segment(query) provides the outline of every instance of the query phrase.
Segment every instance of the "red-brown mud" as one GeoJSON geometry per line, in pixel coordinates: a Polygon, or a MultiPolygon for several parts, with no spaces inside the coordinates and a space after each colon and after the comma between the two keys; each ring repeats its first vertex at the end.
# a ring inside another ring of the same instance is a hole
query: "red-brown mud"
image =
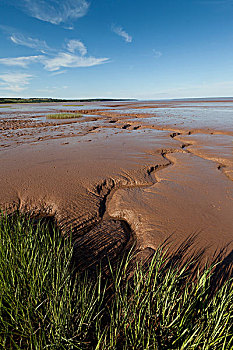
{"type": "MultiPolygon", "coordinates": [[[[94,108],[87,104],[88,110],[83,107],[77,108],[83,117],[73,120],[46,120],[45,108],[35,119],[35,112],[30,118],[30,112],[26,110],[18,112],[14,110],[0,113],[0,155],[1,159],[0,176],[0,205],[3,210],[11,211],[17,209],[28,210],[45,215],[53,215],[63,231],[72,229],[75,233],[76,245],[86,245],[85,254],[93,254],[99,256],[98,250],[113,255],[126,245],[129,240],[130,231],[138,249],[154,249],[171,235],[171,243],[176,246],[193,234],[197,234],[196,243],[197,248],[207,248],[205,256],[211,258],[215,251],[227,245],[228,254],[232,248],[230,243],[233,238],[233,155],[232,151],[233,139],[233,125],[229,111],[233,106],[232,100],[196,101],[197,109],[194,101],[151,103],[139,102],[100,104],[94,108]],[[208,111],[214,108],[214,119],[210,118],[208,111]],[[181,115],[172,114],[171,108],[178,110],[181,115]],[[204,107],[203,117],[196,111],[204,107]],[[127,109],[138,109],[137,113],[127,109]],[[150,112],[139,112],[145,108],[150,112]]],[[[57,105],[57,111],[64,111],[64,107],[57,105]]]]}

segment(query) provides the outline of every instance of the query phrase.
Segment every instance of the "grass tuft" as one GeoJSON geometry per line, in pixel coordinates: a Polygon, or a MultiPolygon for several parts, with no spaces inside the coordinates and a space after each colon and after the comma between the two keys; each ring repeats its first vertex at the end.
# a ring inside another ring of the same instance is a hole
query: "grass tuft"
{"type": "Polygon", "coordinates": [[[135,262],[132,252],[128,255],[114,268],[110,264],[108,277],[103,277],[99,268],[96,278],[91,277],[86,273],[74,272],[72,261],[73,249],[71,237],[64,239],[56,228],[43,221],[36,222],[26,215],[17,214],[10,216],[2,215],[0,223],[0,344],[3,349],[89,349],[101,350],[136,349],[140,350],[153,349],[233,349],[233,289],[232,278],[222,284],[213,286],[215,266],[206,266],[202,272],[197,272],[194,279],[191,267],[194,261],[185,263],[178,260],[173,261],[164,248],[158,248],[147,267],[135,262]]]}
{"type": "Polygon", "coordinates": [[[78,118],[82,117],[82,114],[81,114],[77,112],[78,113],[62,113],[50,114],[45,117],[48,119],[65,119],[78,118]]]}
{"type": "Polygon", "coordinates": [[[72,249],[71,238],[63,239],[59,231],[40,221],[36,224],[27,216],[16,214],[12,217],[2,216],[0,224],[0,347],[4,349],[44,349],[48,347],[52,349],[70,349],[74,346],[79,349],[86,347],[85,343],[90,330],[95,324],[94,318],[98,319],[99,306],[101,305],[101,296],[99,292],[98,280],[90,284],[85,276],[73,276],[72,271],[72,249]]]}

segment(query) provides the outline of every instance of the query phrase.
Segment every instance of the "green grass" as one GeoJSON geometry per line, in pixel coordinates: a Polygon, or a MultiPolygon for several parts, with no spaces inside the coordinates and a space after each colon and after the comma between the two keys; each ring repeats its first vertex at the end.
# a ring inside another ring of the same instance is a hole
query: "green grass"
{"type": "Polygon", "coordinates": [[[48,119],[65,119],[78,118],[82,117],[82,114],[81,114],[77,112],[78,113],[62,113],[50,114],[45,117],[48,119]]]}
{"type": "Polygon", "coordinates": [[[0,344],[3,349],[101,349],[107,350],[148,349],[233,349],[233,288],[231,279],[221,285],[215,285],[215,292],[212,288],[216,266],[207,267],[201,272],[197,272],[193,277],[192,260],[185,264],[180,259],[171,260],[164,247],[158,248],[150,264],[146,267],[135,263],[132,252],[128,255],[113,269],[110,264],[108,277],[102,277],[101,269],[97,268],[97,276],[91,277],[86,273],[74,272],[72,260],[73,251],[71,238],[64,239],[56,228],[41,221],[36,223],[26,215],[16,214],[10,217],[2,216],[0,224],[0,344]]]}

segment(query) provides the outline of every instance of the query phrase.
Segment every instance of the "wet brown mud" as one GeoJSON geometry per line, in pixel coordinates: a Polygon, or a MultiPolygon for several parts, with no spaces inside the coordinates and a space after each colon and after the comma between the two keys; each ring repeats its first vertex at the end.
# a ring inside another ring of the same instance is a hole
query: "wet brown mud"
{"type": "MultiPolygon", "coordinates": [[[[181,109],[181,103],[146,104],[138,103],[109,104],[106,111],[101,103],[97,109],[82,110],[84,117],[74,121],[50,122],[31,119],[27,112],[22,118],[15,113],[9,117],[9,111],[6,118],[1,114],[0,154],[1,158],[0,177],[0,204],[2,208],[11,211],[18,209],[54,216],[64,233],[73,229],[74,235],[76,258],[81,267],[94,266],[97,261],[111,257],[113,260],[134,244],[142,251],[142,256],[146,256],[172,235],[172,244],[174,249],[191,234],[197,233],[197,248],[207,247],[205,257],[212,257],[214,252],[231,242],[233,237],[233,184],[232,180],[233,158],[232,148],[233,142],[233,128],[226,128],[219,123],[213,126],[213,121],[200,123],[200,127],[190,127],[190,116],[186,119],[185,110],[189,107],[186,100],[182,119],[177,120],[161,117],[162,109],[181,109]],[[138,109],[137,113],[128,111],[129,108],[138,109]],[[150,107],[156,108],[156,115],[151,112],[150,107]],[[145,109],[149,111],[141,113],[139,109],[145,109]],[[124,108],[125,112],[117,110],[124,108]]],[[[229,244],[226,253],[232,251],[229,244]]]]}

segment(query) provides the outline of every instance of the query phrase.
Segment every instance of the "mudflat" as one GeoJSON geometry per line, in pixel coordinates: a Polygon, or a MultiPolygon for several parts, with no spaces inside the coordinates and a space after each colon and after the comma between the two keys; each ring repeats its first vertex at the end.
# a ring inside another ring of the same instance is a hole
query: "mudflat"
{"type": "Polygon", "coordinates": [[[146,254],[154,250],[168,238],[174,249],[191,236],[195,235],[195,248],[205,249],[204,258],[212,259],[215,253],[225,247],[227,254],[231,257],[233,233],[233,99],[219,99],[217,100],[203,100],[82,103],[82,106],[56,103],[2,106],[0,113],[0,207],[10,212],[16,209],[32,211],[37,214],[54,216],[61,229],[67,232],[72,228],[76,246],[82,246],[82,254],[91,264],[92,256],[99,258],[105,254],[117,255],[128,245],[135,244],[138,249],[146,254]],[[80,113],[83,117],[68,119],[49,119],[45,116],[54,113],[80,113]]]}

